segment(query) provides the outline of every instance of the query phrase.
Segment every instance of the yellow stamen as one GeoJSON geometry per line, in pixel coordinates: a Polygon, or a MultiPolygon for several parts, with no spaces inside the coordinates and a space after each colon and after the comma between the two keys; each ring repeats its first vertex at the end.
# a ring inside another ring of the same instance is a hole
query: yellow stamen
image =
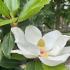
{"type": "Polygon", "coordinates": [[[41,38],[38,42],[38,46],[40,50],[40,57],[47,57],[48,55],[45,49],[45,41],[42,39],[41,38]]]}
{"type": "Polygon", "coordinates": [[[45,45],[45,43],[43,39],[40,39],[38,42],[38,46],[40,47],[44,47],[45,45]]]}

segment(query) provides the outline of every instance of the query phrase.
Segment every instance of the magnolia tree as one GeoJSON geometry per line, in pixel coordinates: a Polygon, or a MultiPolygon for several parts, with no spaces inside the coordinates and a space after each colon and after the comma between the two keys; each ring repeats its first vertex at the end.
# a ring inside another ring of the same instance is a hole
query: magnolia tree
{"type": "Polygon", "coordinates": [[[64,35],[62,35],[62,33],[60,31],[56,30],[49,32],[43,35],[42,34],[42,33],[36,26],[32,25],[28,25],[25,29],[25,31],[22,30],[18,25],[22,23],[26,20],[37,14],[45,5],[50,3],[50,0],[27,0],[26,4],[23,5],[23,7],[21,7],[21,2],[22,4],[21,0],[0,0],[0,16],[1,14],[0,19],[0,66],[4,68],[3,69],[6,68],[5,70],[7,69],[8,70],[14,70],[12,69],[17,70],[67,70],[66,65],[65,67],[65,62],[68,58],[70,55],[70,47],[66,46],[65,46],[67,42],[70,38],[70,36],[64,35]]]}

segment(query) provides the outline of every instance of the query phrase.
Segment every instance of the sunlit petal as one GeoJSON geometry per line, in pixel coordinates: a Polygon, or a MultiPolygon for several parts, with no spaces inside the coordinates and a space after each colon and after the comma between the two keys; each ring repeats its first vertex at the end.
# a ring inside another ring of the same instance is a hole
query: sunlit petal
{"type": "Polygon", "coordinates": [[[65,35],[61,35],[56,41],[54,45],[54,47],[49,53],[49,55],[54,55],[55,56],[61,53],[61,52],[65,46],[67,42],[70,38],[69,36],[65,35]]]}
{"type": "Polygon", "coordinates": [[[39,40],[40,40],[42,36],[41,31],[36,27],[31,25],[27,27],[26,26],[25,32],[25,36],[28,42],[29,41],[31,43],[36,45],[39,40]]]}
{"type": "Polygon", "coordinates": [[[43,37],[45,41],[46,47],[47,50],[51,50],[54,46],[54,42],[55,43],[57,39],[61,34],[58,30],[53,30],[55,31],[52,31],[44,35],[43,37]]]}
{"type": "Polygon", "coordinates": [[[18,48],[22,51],[23,55],[28,58],[35,58],[39,56],[40,55],[40,51],[39,51],[38,47],[32,44],[27,42],[23,44],[24,43],[17,42],[17,44],[18,48]]]}
{"type": "Polygon", "coordinates": [[[23,42],[24,44],[25,40],[24,33],[19,27],[12,27],[11,30],[15,38],[15,42],[23,42]]]}

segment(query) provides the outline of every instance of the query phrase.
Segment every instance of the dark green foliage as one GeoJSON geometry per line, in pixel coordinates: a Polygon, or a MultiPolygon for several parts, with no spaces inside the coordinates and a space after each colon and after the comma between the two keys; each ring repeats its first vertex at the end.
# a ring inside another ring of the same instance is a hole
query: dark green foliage
{"type": "Polygon", "coordinates": [[[14,47],[14,41],[13,37],[11,33],[8,33],[4,38],[2,43],[1,46],[3,53],[5,56],[10,58],[10,55],[11,51],[14,47]]]}

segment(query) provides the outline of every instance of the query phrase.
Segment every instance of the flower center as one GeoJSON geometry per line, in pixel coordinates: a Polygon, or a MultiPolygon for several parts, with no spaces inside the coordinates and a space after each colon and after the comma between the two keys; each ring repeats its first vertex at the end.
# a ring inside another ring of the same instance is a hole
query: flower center
{"type": "Polygon", "coordinates": [[[37,44],[40,50],[40,57],[47,57],[48,55],[45,49],[45,41],[42,39],[41,38],[38,42],[38,44],[37,44]]]}

